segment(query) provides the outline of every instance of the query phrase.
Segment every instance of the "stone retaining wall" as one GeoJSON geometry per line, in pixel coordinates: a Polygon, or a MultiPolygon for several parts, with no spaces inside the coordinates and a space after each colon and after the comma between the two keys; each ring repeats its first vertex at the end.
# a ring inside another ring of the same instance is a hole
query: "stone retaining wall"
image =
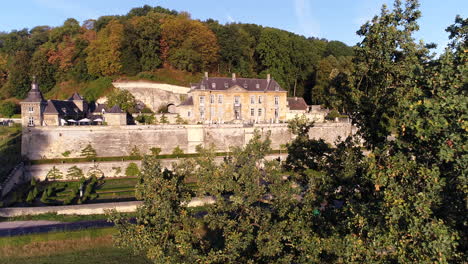
{"type": "MultiPolygon", "coordinates": [[[[162,154],[169,154],[178,146],[186,153],[195,153],[197,144],[207,147],[214,146],[217,151],[224,152],[235,146],[244,146],[253,137],[254,131],[258,130],[264,137],[269,133],[273,149],[279,149],[283,145],[291,141],[294,137],[288,129],[287,124],[257,124],[249,126],[224,124],[222,125],[171,125],[129,126],[112,127],[106,126],[81,126],[59,127],[46,127],[24,128],[22,136],[22,155],[32,160],[64,158],[63,153],[70,151],[69,157],[79,157],[83,148],[90,144],[97,151],[97,155],[105,157],[116,156],[126,156],[132,154],[132,149],[136,146],[142,154],[149,153],[152,147],[162,148],[162,154]]],[[[340,137],[343,139],[354,132],[351,123],[317,123],[310,131],[310,138],[322,138],[332,144],[340,137]]]]}

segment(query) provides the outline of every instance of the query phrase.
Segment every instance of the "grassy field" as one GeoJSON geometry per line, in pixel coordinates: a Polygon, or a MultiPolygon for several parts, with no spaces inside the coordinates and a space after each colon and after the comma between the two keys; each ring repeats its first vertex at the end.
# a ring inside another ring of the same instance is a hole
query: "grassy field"
{"type": "Polygon", "coordinates": [[[149,263],[145,257],[133,255],[129,249],[120,249],[113,246],[112,236],[117,231],[113,228],[102,228],[98,229],[90,229],[67,232],[55,232],[44,234],[27,235],[21,236],[0,238],[0,263],[46,263],[50,264],[77,263],[145,263],[149,263]]]}
{"type": "Polygon", "coordinates": [[[3,182],[8,175],[11,170],[21,161],[21,126],[15,125],[16,126],[8,127],[0,126],[0,183],[3,182]]]}

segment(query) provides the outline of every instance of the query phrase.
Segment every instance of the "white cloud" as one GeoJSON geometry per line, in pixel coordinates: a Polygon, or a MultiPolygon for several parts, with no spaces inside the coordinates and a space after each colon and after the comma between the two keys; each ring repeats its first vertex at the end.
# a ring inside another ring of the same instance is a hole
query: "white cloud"
{"type": "Polygon", "coordinates": [[[311,36],[318,37],[320,33],[320,28],[319,24],[313,17],[311,4],[312,0],[294,0],[294,5],[296,17],[298,21],[300,29],[305,36],[311,36]]]}
{"type": "Polygon", "coordinates": [[[229,23],[231,23],[235,22],[235,21],[232,16],[228,15],[227,14],[226,19],[229,23]]]}

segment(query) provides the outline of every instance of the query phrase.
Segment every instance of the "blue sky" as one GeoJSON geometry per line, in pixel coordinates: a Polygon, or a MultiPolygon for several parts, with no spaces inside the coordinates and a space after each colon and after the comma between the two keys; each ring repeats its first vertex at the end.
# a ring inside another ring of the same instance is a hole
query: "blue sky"
{"type": "MultiPolygon", "coordinates": [[[[160,5],[164,7],[181,11],[187,11],[192,14],[192,18],[204,20],[208,18],[216,19],[222,23],[233,22],[254,23],[283,29],[307,36],[323,37],[332,40],[339,40],[351,45],[356,44],[359,40],[355,33],[359,26],[379,12],[381,5],[385,3],[391,7],[393,1],[389,0],[234,0],[107,0],[4,0],[0,12],[0,31],[9,31],[13,29],[31,28],[38,25],[47,25],[54,26],[61,25],[66,18],[73,17],[81,22],[90,18],[97,18],[102,15],[125,14],[132,8],[145,5],[160,5]]],[[[433,42],[439,45],[438,51],[447,43],[447,34],[444,30],[448,25],[452,24],[456,15],[468,16],[468,0],[421,0],[421,9],[423,16],[419,22],[421,29],[416,35],[416,39],[422,39],[426,42],[433,42]]]]}

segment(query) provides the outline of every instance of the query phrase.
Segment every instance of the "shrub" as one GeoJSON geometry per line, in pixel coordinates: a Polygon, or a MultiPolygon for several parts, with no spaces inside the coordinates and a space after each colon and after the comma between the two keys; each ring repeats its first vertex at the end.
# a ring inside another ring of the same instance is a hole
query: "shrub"
{"type": "Polygon", "coordinates": [[[47,172],[46,179],[51,180],[55,180],[62,179],[63,177],[63,173],[58,169],[54,166],[53,167],[48,173],[47,172]]]}
{"type": "Polygon", "coordinates": [[[72,153],[70,151],[66,151],[62,153],[62,156],[67,157],[72,153]]]}
{"type": "Polygon", "coordinates": [[[151,154],[154,156],[158,156],[161,152],[162,151],[161,148],[157,147],[152,147],[151,149],[150,147],[151,154]]]}
{"type": "Polygon", "coordinates": [[[126,169],[125,174],[126,176],[130,177],[134,177],[138,175],[139,173],[140,172],[138,167],[137,164],[132,162],[133,163],[130,163],[126,169]]]}
{"type": "Polygon", "coordinates": [[[141,157],[141,155],[140,151],[136,145],[134,145],[131,151],[130,156],[135,157],[141,157]]]}
{"type": "Polygon", "coordinates": [[[88,101],[94,101],[96,100],[103,95],[108,90],[112,87],[112,79],[109,77],[102,77],[95,80],[89,82],[85,88],[83,90],[83,94],[87,100],[88,101]]]}
{"type": "Polygon", "coordinates": [[[180,114],[177,114],[176,119],[176,124],[187,124],[188,122],[181,117],[180,114]]]}
{"type": "Polygon", "coordinates": [[[178,157],[184,154],[184,151],[178,146],[174,148],[172,152],[172,154],[177,156],[178,157]]]}
{"type": "Polygon", "coordinates": [[[82,170],[75,165],[75,166],[70,167],[67,171],[67,177],[70,179],[77,180],[83,178],[84,178],[84,174],[82,170]]]}
{"type": "Polygon", "coordinates": [[[122,171],[121,167],[112,167],[112,168],[114,171],[114,175],[116,176],[120,175],[120,174],[122,171]]]}
{"type": "Polygon", "coordinates": [[[337,110],[333,109],[335,110],[330,111],[325,118],[328,120],[334,120],[334,119],[339,117],[340,115],[340,114],[337,110]]]}
{"type": "Polygon", "coordinates": [[[97,156],[96,151],[91,145],[92,144],[88,144],[84,149],[82,149],[80,156],[87,158],[93,158],[97,156]]]}
{"type": "Polygon", "coordinates": [[[26,201],[26,202],[30,204],[34,201],[35,197],[33,193],[33,191],[30,191],[28,194],[26,201]]]}
{"type": "Polygon", "coordinates": [[[162,116],[160,118],[160,122],[161,124],[165,124],[169,123],[169,122],[166,116],[164,115],[166,114],[162,114],[162,116]]]}
{"type": "Polygon", "coordinates": [[[43,203],[48,203],[49,198],[46,190],[45,189],[41,197],[40,201],[43,203]]]}

